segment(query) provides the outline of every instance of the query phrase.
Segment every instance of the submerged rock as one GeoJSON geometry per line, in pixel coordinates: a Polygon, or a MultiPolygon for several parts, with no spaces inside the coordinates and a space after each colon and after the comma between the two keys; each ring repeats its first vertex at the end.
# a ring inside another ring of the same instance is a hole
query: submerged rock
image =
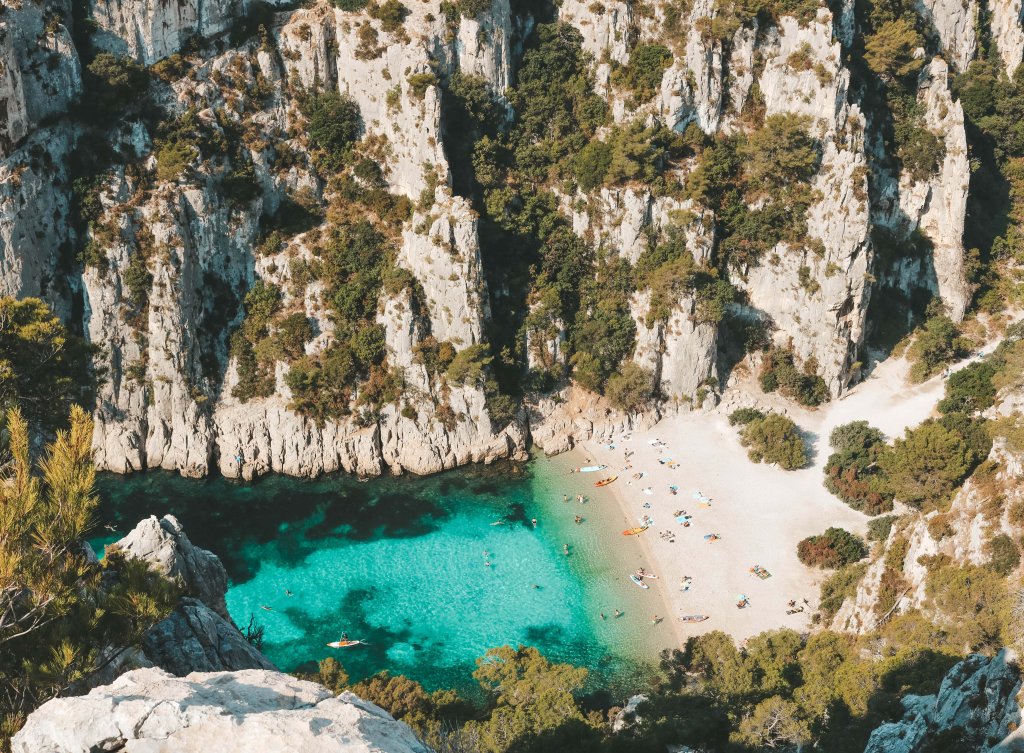
{"type": "Polygon", "coordinates": [[[158,669],[141,669],[124,674],[112,684],[92,690],[87,696],[53,699],[35,711],[12,741],[13,753],[82,753],[102,750],[129,753],[161,753],[173,751],[218,751],[222,753],[275,753],[279,751],[375,753],[429,753],[408,727],[377,707],[347,692],[336,698],[325,688],[278,672],[253,670],[230,673],[195,673],[180,679],[158,669]]]}

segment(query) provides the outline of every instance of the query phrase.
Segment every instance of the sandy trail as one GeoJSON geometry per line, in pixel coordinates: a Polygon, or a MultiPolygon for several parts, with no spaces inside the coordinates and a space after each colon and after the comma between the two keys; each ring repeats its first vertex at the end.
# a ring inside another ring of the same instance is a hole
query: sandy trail
{"type": "Polygon", "coordinates": [[[842,398],[813,411],[794,406],[773,395],[757,395],[757,405],[787,413],[807,433],[813,456],[809,467],[796,471],[750,462],[726,416],[732,406],[728,394],[719,410],[704,414],[685,414],[664,419],[651,429],[617,439],[609,445],[581,444],[586,457],[609,466],[609,471],[582,475],[595,498],[605,497],[600,491],[613,491],[632,526],[646,513],[655,522],[642,536],[662,592],[681,638],[714,630],[724,630],[740,640],[780,626],[806,631],[817,603],[819,585],[828,573],[803,566],[795,556],[798,541],[834,525],[864,534],[868,517],[848,507],[824,489],[822,469],[830,451],[827,438],[835,426],[863,418],[892,438],[929,417],[945,389],[941,374],[920,385],[907,385],[908,362],[891,358],[842,398]],[[620,478],[604,490],[593,490],[593,481],[615,472],[620,478]],[[708,614],[709,619],[700,623],[681,623],[676,618],[689,614],[708,614]],[[684,509],[692,518],[690,527],[682,527],[673,514],[684,509]],[[772,576],[764,581],[749,571],[755,564],[767,569],[772,576]],[[802,613],[786,615],[790,599],[805,607],[802,613]],[[689,591],[683,592],[680,581],[685,574],[693,577],[689,591]],[[739,610],[735,603],[741,594],[749,598],[748,607],[739,610]],[[693,497],[697,491],[713,500],[708,507],[693,497]],[[658,534],[670,530],[676,538],[672,543],[658,534]],[[721,539],[710,543],[703,537],[717,533],[721,539]],[[665,458],[677,462],[676,468],[658,462],[665,458]],[[670,494],[669,485],[678,485],[678,494],[670,494]],[[644,478],[634,481],[632,475],[644,471],[644,478]],[[668,447],[650,444],[660,438],[668,447]],[[633,453],[627,462],[623,452],[633,453]]]}

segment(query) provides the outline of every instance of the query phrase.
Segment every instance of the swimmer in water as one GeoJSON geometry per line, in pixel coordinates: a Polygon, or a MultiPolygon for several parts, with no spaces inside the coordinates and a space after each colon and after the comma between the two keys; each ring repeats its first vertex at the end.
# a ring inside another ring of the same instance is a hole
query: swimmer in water
{"type": "Polygon", "coordinates": [[[538,522],[536,518],[533,518],[531,521],[533,527],[536,528],[538,524],[538,522]]]}
{"type": "Polygon", "coordinates": [[[565,555],[569,555],[569,548],[568,544],[563,544],[563,552],[565,555]]]}
{"type": "Polygon", "coordinates": [[[618,618],[619,617],[623,614],[620,610],[616,609],[615,611],[614,609],[614,617],[618,618]]]}
{"type": "Polygon", "coordinates": [[[602,620],[602,621],[606,620],[606,615],[602,612],[601,614],[600,612],[600,617],[602,620]]]}
{"type": "Polygon", "coordinates": [[[293,594],[289,589],[285,589],[285,594],[290,597],[294,595],[293,594]]]}

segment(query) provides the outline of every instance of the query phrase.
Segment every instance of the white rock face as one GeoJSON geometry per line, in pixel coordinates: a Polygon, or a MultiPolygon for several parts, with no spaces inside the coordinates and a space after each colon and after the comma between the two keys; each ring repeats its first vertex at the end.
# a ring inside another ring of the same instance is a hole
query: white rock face
{"type": "Polygon", "coordinates": [[[98,47],[116,54],[130,56],[146,66],[178,51],[193,36],[208,37],[223,33],[244,16],[247,10],[246,0],[184,0],[164,3],[160,0],[92,0],[91,17],[98,27],[94,42],[98,47]]]}
{"type": "Polygon", "coordinates": [[[961,744],[977,746],[970,749],[983,753],[991,750],[1010,751],[1020,750],[1024,737],[1017,731],[1021,721],[1021,713],[1016,698],[1021,686],[1021,678],[1014,653],[1005,649],[993,657],[971,655],[953,667],[944,678],[937,694],[932,696],[906,696],[902,702],[906,710],[901,721],[884,724],[873,731],[864,753],[914,753],[935,739],[938,732],[959,728],[961,744]]]}
{"type": "Polygon", "coordinates": [[[655,321],[651,327],[646,327],[646,313],[649,307],[650,292],[643,292],[636,295],[631,303],[632,314],[637,325],[637,340],[633,360],[654,374],[656,386],[665,397],[699,407],[699,401],[694,402],[702,388],[717,386],[717,377],[713,374],[716,358],[717,328],[714,324],[694,322],[696,303],[692,298],[683,298],[673,310],[667,321],[655,321]]]}
{"type": "Polygon", "coordinates": [[[765,103],[766,115],[792,112],[807,118],[810,132],[821,139],[823,154],[821,166],[812,184],[821,198],[807,210],[808,237],[819,240],[822,253],[795,250],[782,243],[757,266],[747,270],[746,279],[733,280],[747,291],[751,306],[769,317],[776,328],[775,341],[791,347],[800,360],[817,359],[820,373],[833,396],[845,389],[856,354],[863,337],[869,290],[867,274],[870,268],[868,186],[863,134],[864,120],[857,106],[848,104],[849,72],[840,65],[840,46],[832,37],[832,15],[822,8],[815,21],[801,27],[794,18],[784,17],[760,53],[767,59],[759,84],[765,103]],[[794,71],[794,58],[797,54],[811,63],[794,71]]]}
{"type": "Polygon", "coordinates": [[[1024,58],[1024,11],[1021,0],[995,0],[988,5],[991,16],[991,33],[1004,64],[1007,75],[1012,76],[1024,58]]]}
{"type": "Polygon", "coordinates": [[[5,4],[0,15],[0,159],[8,157],[16,144],[31,132],[42,119],[63,113],[81,91],[81,70],[79,60],[68,30],[59,18],[70,18],[70,3],[59,0],[46,6],[30,2],[5,4]]]}
{"type": "Polygon", "coordinates": [[[977,49],[976,33],[978,6],[973,0],[917,0],[916,4],[918,12],[923,19],[933,25],[940,39],[944,57],[951,67],[958,72],[965,72],[977,49]]]}
{"type": "Polygon", "coordinates": [[[944,140],[945,156],[937,174],[925,180],[916,181],[904,172],[900,180],[900,209],[909,221],[916,224],[933,246],[932,256],[937,290],[955,322],[961,320],[971,299],[972,289],[965,279],[963,237],[970,173],[963,109],[958,101],[954,102],[947,83],[948,68],[941,59],[935,57],[923,74],[917,98],[924,105],[926,126],[944,140]]]}
{"type": "Polygon", "coordinates": [[[631,27],[634,19],[631,4],[617,0],[602,2],[598,5],[582,0],[569,0],[558,7],[558,16],[560,21],[570,24],[579,30],[583,38],[583,49],[599,61],[612,61],[622,64],[627,63],[629,58],[631,27]]]}
{"type": "Polygon", "coordinates": [[[32,713],[11,744],[14,753],[83,753],[94,750],[117,750],[126,753],[167,753],[208,750],[229,753],[287,753],[298,750],[310,753],[429,753],[408,728],[377,707],[347,692],[336,698],[323,687],[276,672],[261,670],[214,673],[194,673],[182,679],[156,669],[141,669],[127,673],[109,685],[92,690],[87,696],[53,699],[32,713]]]}

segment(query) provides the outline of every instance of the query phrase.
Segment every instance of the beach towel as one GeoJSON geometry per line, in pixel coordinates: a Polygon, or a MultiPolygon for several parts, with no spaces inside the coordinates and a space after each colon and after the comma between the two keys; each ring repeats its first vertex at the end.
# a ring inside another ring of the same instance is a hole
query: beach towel
{"type": "Polygon", "coordinates": [[[643,492],[648,495],[653,495],[653,491],[651,487],[643,488],[643,492]]]}

